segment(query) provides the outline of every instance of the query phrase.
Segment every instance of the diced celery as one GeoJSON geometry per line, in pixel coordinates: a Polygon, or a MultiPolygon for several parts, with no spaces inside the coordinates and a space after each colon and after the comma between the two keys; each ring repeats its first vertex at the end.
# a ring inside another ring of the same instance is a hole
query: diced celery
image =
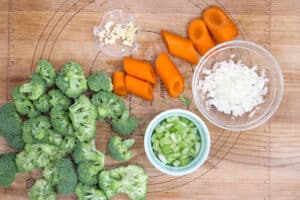
{"type": "Polygon", "coordinates": [[[167,160],[164,155],[160,154],[158,154],[158,158],[164,163],[167,163],[167,160]]]}
{"type": "Polygon", "coordinates": [[[172,117],[168,117],[157,126],[154,131],[153,135],[151,139],[153,151],[162,162],[168,165],[176,166],[185,166],[198,155],[201,145],[201,139],[197,129],[194,123],[183,117],[179,117],[176,116],[172,117]]]}
{"type": "Polygon", "coordinates": [[[181,159],[180,160],[181,164],[179,165],[184,166],[188,164],[189,164],[190,160],[189,158],[183,158],[181,159]]]}
{"type": "Polygon", "coordinates": [[[180,117],[181,122],[188,124],[190,124],[192,122],[188,119],[183,117],[180,117]]]}
{"type": "Polygon", "coordinates": [[[197,155],[198,154],[200,150],[201,144],[202,143],[199,142],[195,143],[195,155],[197,155]]]}
{"type": "Polygon", "coordinates": [[[173,162],[173,166],[177,167],[180,166],[181,162],[178,160],[177,160],[173,162]]]}
{"type": "Polygon", "coordinates": [[[167,129],[172,128],[170,127],[174,126],[174,123],[166,123],[168,124],[164,124],[164,127],[167,129]]]}
{"type": "Polygon", "coordinates": [[[174,133],[173,132],[170,136],[173,141],[173,142],[177,143],[177,141],[176,137],[174,133]]]}
{"type": "Polygon", "coordinates": [[[173,117],[169,117],[165,119],[167,123],[168,122],[176,122],[181,119],[177,116],[171,116],[173,117]]]}
{"type": "Polygon", "coordinates": [[[179,123],[178,123],[173,127],[177,130],[180,131],[184,131],[184,130],[186,127],[179,123]]]}

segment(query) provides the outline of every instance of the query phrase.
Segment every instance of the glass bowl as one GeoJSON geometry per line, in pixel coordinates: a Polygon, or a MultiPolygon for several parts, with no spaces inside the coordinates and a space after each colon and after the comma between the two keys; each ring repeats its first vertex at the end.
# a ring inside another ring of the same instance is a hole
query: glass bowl
{"type": "Polygon", "coordinates": [[[246,41],[234,40],[236,41],[225,42],[214,47],[203,56],[196,67],[193,77],[192,86],[193,98],[198,109],[209,121],[217,126],[228,130],[237,131],[243,131],[255,128],[266,122],[275,112],[278,108],[282,99],[284,90],[284,85],[283,76],[279,65],[275,58],[264,48],[254,43],[246,41]],[[264,71],[265,75],[269,80],[267,83],[268,91],[264,98],[264,103],[257,105],[260,107],[254,112],[246,113],[240,117],[233,117],[217,110],[214,106],[206,104],[207,98],[203,98],[203,96],[199,90],[199,81],[205,77],[204,70],[208,69],[208,70],[212,69],[214,63],[231,59],[236,62],[240,60],[249,67],[257,65],[257,73],[264,71]]]}
{"type": "Polygon", "coordinates": [[[93,29],[93,33],[98,47],[102,52],[103,54],[107,56],[119,58],[122,57],[129,55],[136,47],[136,41],[139,27],[138,27],[135,22],[135,18],[122,10],[118,9],[114,9],[116,10],[107,11],[109,12],[105,13],[99,26],[95,26],[93,29]],[[137,30],[135,37],[134,44],[131,46],[124,45],[121,41],[117,41],[115,44],[109,45],[103,43],[99,41],[98,37],[97,37],[99,33],[105,29],[105,26],[107,22],[111,22],[115,24],[122,24],[124,25],[129,23],[132,22],[137,26],[137,30]]]}
{"type": "Polygon", "coordinates": [[[207,159],[209,154],[210,148],[210,137],[208,129],[204,122],[195,114],[189,111],[181,109],[172,109],[160,113],[150,122],[146,130],[144,140],[144,146],[147,158],[154,167],[160,171],[166,174],[174,176],[180,176],[188,174],[193,172],[203,165],[207,159]],[[201,141],[201,147],[198,155],[187,165],[183,167],[176,167],[167,165],[161,162],[157,157],[154,152],[152,148],[151,139],[155,128],[159,123],[165,119],[171,116],[180,116],[188,119],[193,122],[196,126],[200,135],[201,141]]]}

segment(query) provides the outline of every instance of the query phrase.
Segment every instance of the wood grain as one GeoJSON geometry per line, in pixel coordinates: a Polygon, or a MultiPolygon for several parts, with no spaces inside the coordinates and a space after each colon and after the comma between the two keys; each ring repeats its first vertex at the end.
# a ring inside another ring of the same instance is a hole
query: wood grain
{"type": "MultiPolygon", "coordinates": [[[[10,90],[15,86],[27,81],[29,75],[35,68],[37,61],[41,58],[47,58],[53,63],[56,69],[60,69],[63,64],[72,60],[76,60],[84,67],[86,75],[93,71],[101,69],[109,73],[122,67],[122,62],[118,59],[109,58],[102,55],[95,46],[92,34],[92,27],[100,21],[102,16],[106,11],[116,8],[120,8],[126,10],[134,15],[141,28],[138,51],[134,52],[133,56],[152,61],[164,47],[158,33],[161,28],[167,28],[182,35],[186,35],[186,25],[190,19],[199,16],[203,8],[210,4],[214,4],[225,7],[238,24],[245,39],[261,44],[272,52],[280,64],[285,78],[285,94],[280,107],[272,119],[262,126],[251,131],[240,133],[229,132],[216,127],[206,121],[211,133],[212,147],[209,159],[203,167],[193,174],[181,177],[173,177],[162,174],[153,168],[146,157],[143,148],[143,137],[146,126],[155,115],[164,110],[172,108],[184,108],[177,100],[169,98],[161,84],[155,86],[155,100],[151,103],[143,101],[138,98],[131,96],[126,99],[127,104],[135,115],[141,120],[137,131],[133,137],[138,141],[134,148],[135,157],[131,162],[143,165],[150,177],[148,199],[222,199],[227,200],[252,199],[300,199],[300,108],[300,66],[299,62],[300,52],[300,0],[255,0],[251,1],[243,0],[237,1],[215,0],[171,0],[167,1],[155,0],[113,0],[109,1],[97,0],[42,0],[38,1],[28,0],[0,0],[0,105],[10,100],[10,90]],[[162,99],[166,99],[170,102],[166,105],[162,103],[162,99]]],[[[0,199],[8,200],[19,199],[27,199],[26,193],[33,179],[40,178],[39,170],[28,174],[18,174],[16,179],[10,188],[6,189],[0,188],[0,199]]],[[[193,68],[188,64],[177,59],[173,59],[187,80],[184,96],[191,97],[191,83],[193,68]]],[[[112,134],[108,125],[98,123],[97,148],[106,152],[106,143],[112,134]]],[[[0,139],[0,154],[12,150],[2,137],[0,139]]],[[[108,158],[106,163],[108,167],[120,165],[108,158]]],[[[64,197],[60,195],[59,199],[77,199],[74,195],[64,197]]],[[[201,116],[193,103],[190,109],[201,116]]],[[[127,199],[123,195],[114,199],[127,199]]]]}

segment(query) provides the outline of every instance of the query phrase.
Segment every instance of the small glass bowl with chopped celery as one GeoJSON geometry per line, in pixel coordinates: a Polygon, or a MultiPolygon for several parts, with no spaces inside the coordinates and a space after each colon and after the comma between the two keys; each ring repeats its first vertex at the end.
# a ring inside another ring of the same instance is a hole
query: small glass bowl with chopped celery
{"type": "Polygon", "coordinates": [[[204,122],[196,115],[190,111],[179,109],[172,109],[161,113],[154,118],[147,127],[144,140],[144,145],[147,157],[154,167],[164,173],[175,176],[185,175],[193,172],[199,168],[206,160],[208,156],[210,148],[210,139],[209,132],[204,122]]]}

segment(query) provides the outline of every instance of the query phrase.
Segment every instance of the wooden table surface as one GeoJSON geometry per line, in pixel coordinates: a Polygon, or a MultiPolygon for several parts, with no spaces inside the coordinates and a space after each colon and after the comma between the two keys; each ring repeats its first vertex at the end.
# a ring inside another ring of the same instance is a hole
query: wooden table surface
{"type": "MultiPolygon", "coordinates": [[[[157,113],[170,108],[184,108],[177,100],[169,98],[163,87],[159,84],[155,86],[155,100],[151,103],[143,101],[136,97],[130,96],[126,98],[127,103],[132,112],[141,120],[134,137],[138,141],[134,148],[135,158],[129,162],[142,164],[150,177],[148,199],[187,199],[192,200],[201,199],[248,200],[261,199],[300,199],[300,61],[300,0],[238,0],[234,1],[224,0],[125,0],[96,1],[88,0],[0,0],[0,105],[11,100],[10,92],[13,87],[27,81],[29,75],[34,69],[39,58],[49,59],[58,70],[66,61],[75,60],[84,66],[86,74],[101,69],[108,73],[122,68],[121,60],[105,57],[96,48],[92,34],[92,27],[100,21],[103,14],[107,11],[117,8],[123,9],[133,14],[141,28],[139,40],[139,48],[132,56],[153,61],[163,47],[160,37],[157,33],[163,28],[185,35],[186,25],[190,19],[199,16],[203,8],[210,4],[214,4],[225,7],[239,25],[242,34],[240,38],[252,41],[264,46],[278,59],[284,75],[285,83],[284,98],[276,114],[264,125],[251,131],[241,133],[226,131],[216,127],[206,121],[211,132],[212,146],[209,159],[203,167],[193,174],[181,177],[173,177],[162,174],[153,168],[146,158],[143,148],[143,137],[146,125],[157,113]],[[163,98],[170,102],[166,105],[162,103],[163,98]]],[[[39,171],[26,174],[18,174],[16,179],[10,188],[6,189],[0,188],[0,200],[27,199],[27,192],[34,179],[41,177],[39,171]]],[[[193,71],[193,67],[178,59],[174,59],[186,79],[186,86],[184,96],[191,97],[191,79],[193,71]]],[[[106,142],[112,133],[107,125],[98,123],[97,146],[102,151],[106,151],[106,142]]],[[[2,137],[0,139],[0,154],[12,150],[2,137]]],[[[107,167],[121,165],[107,158],[107,167]]],[[[77,199],[73,194],[59,199],[77,199]]],[[[201,116],[193,103],[190,109],[201,116]]],[[[125,199],[120,195],[117,199],[125,199]]]]}

